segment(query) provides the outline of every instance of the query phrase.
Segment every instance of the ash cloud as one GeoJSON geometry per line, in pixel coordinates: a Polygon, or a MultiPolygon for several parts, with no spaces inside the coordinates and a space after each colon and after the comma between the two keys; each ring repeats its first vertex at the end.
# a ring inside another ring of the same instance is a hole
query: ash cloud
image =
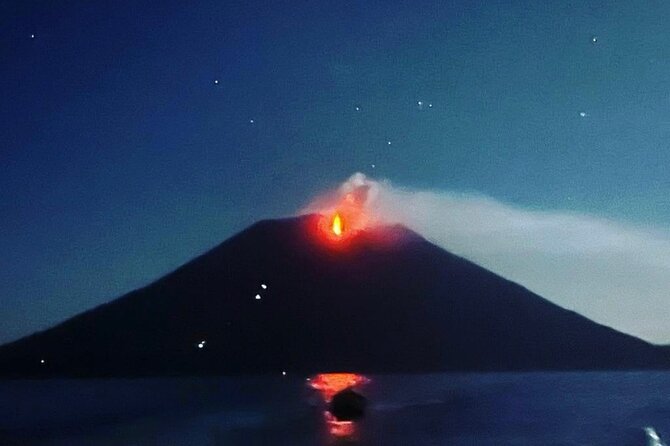
{"type": "Polygon", "coordinates": [[[375,181],[358,172],[340,186],[336,192],[319,197],[303,211],[310,212],[335,208],[342,196],[353,193],[373,224],[403,224],[445,249],[471,260],[521,285],[566,308],[571,309],[596,321],[655,343],[670,343],[670,326],[666,323],[670,309],[670,231],[662,228],[646,228],[586,214],[556,210],[529,210],[479,194],[420,190],[398,187],[385,180],[375,181]]]}

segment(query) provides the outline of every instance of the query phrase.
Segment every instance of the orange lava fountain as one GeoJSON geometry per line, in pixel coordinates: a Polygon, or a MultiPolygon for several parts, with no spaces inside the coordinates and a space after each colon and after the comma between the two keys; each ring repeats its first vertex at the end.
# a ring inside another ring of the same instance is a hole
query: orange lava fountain
{"type": "Polygon", "coordinates": [[[334,217],[333,218],[331,228],[333,233],[338,237],[342,235],[343,231],[343,223],[339,213],[336,213],[334,217]]]}

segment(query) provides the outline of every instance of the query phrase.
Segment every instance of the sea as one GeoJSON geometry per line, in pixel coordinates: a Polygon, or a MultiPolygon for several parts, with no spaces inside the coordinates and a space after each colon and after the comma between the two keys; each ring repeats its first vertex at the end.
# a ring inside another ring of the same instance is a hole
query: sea
{"type": "Polygon", "coordinates": [[[670,372],[613,372],[440,374],[369,376],[370,382],[359,389],[368,402],[365,418],[355,424],[355,431],[351,436],[339,437],[330,434],[323,416],[325,406],[320,395],[308,386],[307,376],[287,374],[247,377],[69,380],[0,380],[0,445],[111,445],[155,446],[200,445],[434,445],[519,445],[631,445],[657,446],[670,440],[670,372]]]}

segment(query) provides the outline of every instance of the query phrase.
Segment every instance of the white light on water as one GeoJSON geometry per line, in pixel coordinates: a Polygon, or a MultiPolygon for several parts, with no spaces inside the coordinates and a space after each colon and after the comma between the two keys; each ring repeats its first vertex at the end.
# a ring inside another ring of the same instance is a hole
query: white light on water
{"type": "Polygon", "coordinates": [[[647,437],[647,445],[650,446],[665,446],[665,443],[663,443],[660,437],[653,427],[645,427],[644,430],[647,437]]]}

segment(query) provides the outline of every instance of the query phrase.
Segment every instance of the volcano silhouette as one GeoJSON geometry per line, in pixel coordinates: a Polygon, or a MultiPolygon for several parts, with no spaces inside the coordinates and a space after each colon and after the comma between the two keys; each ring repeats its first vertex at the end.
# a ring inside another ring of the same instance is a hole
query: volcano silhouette
{"type": "Polygon", "coordinates": [[[259,222],[148,286],[72,318],[52,328],[0,347],[0,376],[133,376],[341,371],[392,372],[605,369],[666,368],[670,363],[667,350],[598,324],[554,304],[516,284],[440,248],[401,226],[379,227],[358,232],[337,243],[319,235],[319,215],[259,222]]]}

